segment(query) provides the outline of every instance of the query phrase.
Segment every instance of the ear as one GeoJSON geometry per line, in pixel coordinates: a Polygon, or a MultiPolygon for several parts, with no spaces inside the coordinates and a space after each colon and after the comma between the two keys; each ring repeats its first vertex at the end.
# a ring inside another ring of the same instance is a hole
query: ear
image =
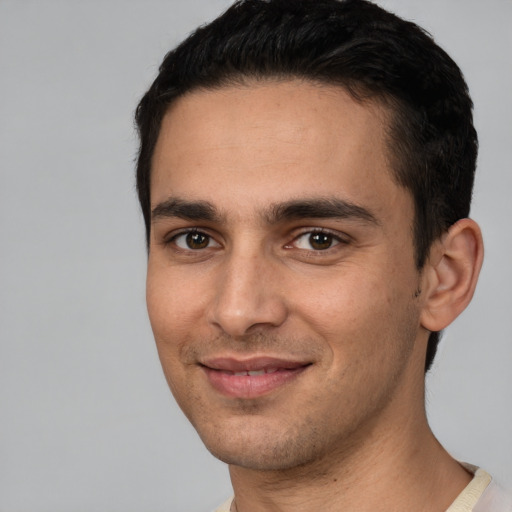
{"type": "Polygon", "coordinates": [[[440,331],[446,327],[467,307],[473,296],[483,259],[483,242],[481,232],[477,223],[470,219],[462,219],[453,225],[438,241],[434,243],[430,253],[430,257],[423,274],[423,307],[420,317],[421,325],[430,331],[440,331]]]}

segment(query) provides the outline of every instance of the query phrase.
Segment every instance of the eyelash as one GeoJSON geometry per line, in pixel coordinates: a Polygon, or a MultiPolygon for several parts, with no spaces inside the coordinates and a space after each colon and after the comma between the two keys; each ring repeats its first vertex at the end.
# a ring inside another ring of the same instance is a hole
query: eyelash
{"type": "Polygon", "coordinates": [[[175,250],[185,252],[190,252],[188,251],[196,252],[202,249],[196,249],[196,250],[189,248],[187,249],[179,247],[176,242],[177,239],[184,236],[202,235],[208,238],[209,242],[213,241],[218,244],[212,236],[205,231],[199,228],[194,228],[190,229],[185,229],[178,232],[174,233],[163,241],[164,246],[175,245],[175,250]]]}
{"type": "MultiPolygon", "coordinates": [[[[174,245],[174,250],[178,252],[187,253],[195,253],[210,248],[212,242],[218,246],[220,245],[215,238],[200,228],[195,228],[191,229],[187,229],[174,233],[163,241],[164,246],[174,245]],[[204,235],[208,240],[207,245],[196,249],[179,247],[176,242],[178,238],[196,235],[204,235]]],[[[329,247],[322,249],[312,249],[296,248],[298,250],[318,255],[329,252],[339,245],[347,245],[349,242],[348,237],[341,236],[339,232],[334,232],[330,230],[322,228],[305,228],[302,232],[295,236],[290,243],[285,244],[284,248],[289,250],[293,248],[297,241],[308,235],[311,237],[317,234],[325,235],[332,238],[332,242],[329,247]]]]}
{"type": "Polygon", "coordinates": [[[292,248],[292,245],[296,243],[300,239],[306,236],[312,237],[317,234],[325,235],[332,238],[332,241],[337,243],[332,244],[328,247],[323,249],[298,249],[312,253],[316,255],[320,255],[320,253],[326,253],[333,249],[339,245],[347,245],[349,242],[348,237],[344,237],[338,232],[334,232],[330,230],[323,228],[310,228],[304,230],[295,237],[290,244],[286,244],[285,248],[292,248]]]}

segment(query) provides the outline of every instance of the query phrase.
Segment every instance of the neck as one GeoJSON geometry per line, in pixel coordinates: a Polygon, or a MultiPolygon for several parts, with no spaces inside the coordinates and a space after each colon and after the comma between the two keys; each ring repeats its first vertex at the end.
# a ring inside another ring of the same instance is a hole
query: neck
{"type": "Polygon", "coordinates": [[[422,400],[418,410],[409,410],[404,414],[392,406],[372,425],[368,425],[359,431],[358,439],[353,438],[345,445],[304,466],[280,471],[258,471],[231,465],[230,471],[234,492],[237,512],[302,512],[314,510],[324,512],[346,511],[351,512],[401,512],[418,511],[441,512],[446,510],[455,498],[469,482],[472,477],[441,447],[428,426],[422,400]]]}

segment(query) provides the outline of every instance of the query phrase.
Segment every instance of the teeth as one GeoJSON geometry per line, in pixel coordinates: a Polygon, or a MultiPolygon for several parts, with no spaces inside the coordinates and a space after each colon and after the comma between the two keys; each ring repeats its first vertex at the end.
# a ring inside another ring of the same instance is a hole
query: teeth
{"type": "Polygon", "coordinates": [[[233,375],[236,376],[256,376],[263,375],[269,373],[274,373],[278,371],[278,369],[276,368],[267,368],[269,369],[265,369],[250,371],[234,372],[233,375]]]}
{"type": "Polygon", "coordinates": [[[252,376],[263,375],[267,372],[264,370],[258,370],[254,371],[249,371],[248,370],[247,375],[252,376]]]}

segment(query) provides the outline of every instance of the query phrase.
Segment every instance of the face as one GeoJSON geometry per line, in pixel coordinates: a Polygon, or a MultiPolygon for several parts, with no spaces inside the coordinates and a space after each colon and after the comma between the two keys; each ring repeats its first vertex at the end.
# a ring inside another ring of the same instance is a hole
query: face
{"type": "Polygon", "coordinates": [[[264,470],[292,468],[348,449],[374,435],[397,428],[421,400],[426,336],[419,323],[420,304],[416,296],[422,280],[415,266],[412,235],[413,203],[409,193],[394,182],[389,166],[385,139],[386,111],[377,105],[356,103],[342,88],[292,81],[265,83],[195,92],[178,100],[164,117],[153,160],[151,188],[152,220],[147,287],[148,310],[164,372],[174,396],[210,451],[229,464],[264,470]]]}

